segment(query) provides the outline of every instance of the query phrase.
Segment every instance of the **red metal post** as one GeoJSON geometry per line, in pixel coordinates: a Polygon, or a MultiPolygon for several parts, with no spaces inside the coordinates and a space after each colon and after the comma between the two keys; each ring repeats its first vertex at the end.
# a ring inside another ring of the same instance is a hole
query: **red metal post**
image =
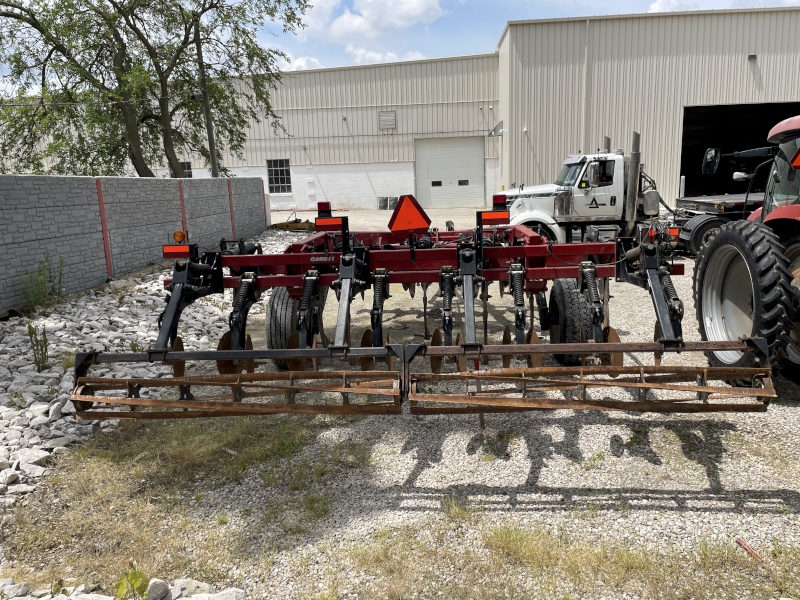
{"type": "Polygon", "coordinates": [[[232,236],[234,239],[237,237],[235,228],[234,209],[232,199],[232,183],[229,178],[227,182],[228,186],[228,191],[230,211],[232,232],[232,236]]]}
{"type": "Polygon", "coordinates": [[[108,277],[113,278],[114,276],[112,262],[112,256],[110,246],[110,241],[106,218],[105,211],[104,202],[101,179],[97,177],[96,183],[99,207],[101,224],[104,244],[108,277]]]}
{"type": "Polygon", "coordinates": [[[182,181],[181,179],[178,179],[178,186],[180,206],[181,209],[182,225],[183,230],[186,235],[186,239],[188,240],[188,232],[185,208],[184,195],[182,181]]]}

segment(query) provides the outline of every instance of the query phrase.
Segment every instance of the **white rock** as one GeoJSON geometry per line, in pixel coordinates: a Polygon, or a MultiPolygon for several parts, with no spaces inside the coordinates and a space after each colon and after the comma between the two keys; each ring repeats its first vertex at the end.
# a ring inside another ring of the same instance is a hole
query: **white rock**
{"type": "Polygon", "coordinates": [[[27,595],[30,590],[30,585],[25,582],[4,586],[0,589],[0,593],[4,595],[7,598],[15,598],[27,595]]]}
{"type": "Polygon", "coordinates": [[[110,596],[92,593],[90,594],[78,593],[80,594],[71,595],[68,600],[114,600],[113,596],[110,596]]]}
{"type": "Polygon", "coordinates": [[[49,408],[48,417],[48,421],[55,421],[61,418],[62,414],[62,409],[60,404],[54,404],[49,408]]]}
{"type": "Polygon", "coordinates": [[[50,459],[50,453],[43,450],[33,449],[22,449],[12,455],[12,460],[18,460],[23,463],[42,466],[50,459]]]}
{"type": "Polygon", "coordinates": [[[166,581],[154,578],[149,581],[147,591],[146,600],[171,600],[170,588],[166,581]]]}
{"type": "Polygon", "coordinates": [[[42,466],[25,463],[21,463],[19,468],[29,476],[36,478],[43,476],[46,472],[46,468],[42,467],[42,466]]]}
{"type": "Polygon", "coordinates": [[[236,588],[229,588],[227,589],[215,594],[198,594],[190,597],[190,600],[245,600],[245,594],[243,590],[236,588]]]}
{"type": "Polygon", "coordinates": [[[12,494],[17,494],[17,495],[30,493],[34,491],[35,487],[31,485],[23,484],[16,484],[18,485],[13,485],[7,488],[7,493],[12,494]]]}
{"type": "Polygon", "coordinates": [[[13,483],[19,479],[17,472],[12,469],[5,469],[0,472],[0,484],[8,485],[13,483]]]}
{"type": "Polygon", "coordinates": [[[49,403],[43,402],[36,402],[27,408],[29,412],[36,416],[40,416],[46,414],[49,410],[50,407],[49,403]]]}
{"type": "Polygon", "coordinates": [[[70,444],[75,439],[68,436],[64,436],[49,440],[43,444],[43,448],[48,449],[64,448],[70,444]]]}
{"type": "Polygon", "coordinates": [[[179,579],[174,582],[174,588],[185,588],[184,596],[192,596],[198,594],[213,594],[215,590],[212,585],[199,581],[188,578],[179,579]]]}
{"type": "Polygon", "coordinates": [[[41,416],[37,416],[36,418],[32,419],[30,423],[29,422],[29,427],[33,428],[37,428],[49,422],[49,418],[43,415],[41,416]]]}

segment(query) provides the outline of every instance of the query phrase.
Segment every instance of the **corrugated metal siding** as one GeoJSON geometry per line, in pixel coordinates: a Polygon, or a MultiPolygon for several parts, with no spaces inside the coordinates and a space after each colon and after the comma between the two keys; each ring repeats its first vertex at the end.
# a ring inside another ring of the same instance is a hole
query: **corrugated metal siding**
{"type": "MultiPolygon", "coordinates": [[[[394,162],[414,160],[414,138],[432,137],[485,136],[495,123],[488,106],[497,102],[497,54],[450,59],[291,73],[286,73],[282,84],[272,96],[273,106],[289,136],[275,134],[267,121],[253,124],[247,141],[244,161],[225,156],[225,163],[231,167],[261,165],[269,158],[289,158],[292,165],[394,162]],[[379,130],[379,114],[383,111],[396,111],[396,128],[389,130],[379,130]]],[[[489,139],[486,144],[486,157],[497,157],[497,143],[489,139]]]]}
{"type": "Polygon", "coordinates": [[[565,153],[598,149],[603,135],[612,137],[612,146],[629,149],[632,130],[642,133],[643,160],[666,201],[673,202],[678,192],[683,106],[796,101],[800,98],[800,54],[796,32],[800,30],[800,9],[779,10],[657,15],[535,23],[511,24],[499,48],[500,94],[505,115],[504,164],[501,182],[534,184],[552,180],[565,153]],[[759,55],[756,61],[746,60],[750,53],[759,55]]]}

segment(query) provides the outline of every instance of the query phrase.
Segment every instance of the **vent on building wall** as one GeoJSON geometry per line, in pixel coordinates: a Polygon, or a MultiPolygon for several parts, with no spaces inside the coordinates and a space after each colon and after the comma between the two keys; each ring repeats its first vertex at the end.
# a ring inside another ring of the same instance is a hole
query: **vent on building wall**
{"type": "MultiPolygon", "coordinates": [[[[186,178],[192,178],[192,167],[191,162],[181,162],[180,165],[184,169],[186,178]]],[[[171,168],[169,172],[171,178],[176,178],[175,174],[171,168]]]]}
{"type": "Polygon", "coordinates": [[[379,111],[379,130],[396,129],[396,111],[379,111]]]}

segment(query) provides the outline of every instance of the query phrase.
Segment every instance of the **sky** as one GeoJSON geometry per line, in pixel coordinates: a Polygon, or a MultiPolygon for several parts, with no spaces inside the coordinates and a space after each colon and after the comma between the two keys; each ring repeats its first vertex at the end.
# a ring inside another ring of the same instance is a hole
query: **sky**
{"type": "Polygon", "coordinates": [[[310,0],[313,5],[304,18],[307,27],[295,34],[283,34],[279,25],[266,26],[261,33],[262,43],[288,54],[289,61],[281,64],[282,70],[294,70],[412,60],[494,52],[506,21],[518,20],[616,14],[778,6],[800,4],[800,0],[622,0],[615,3],[577,0],[310,0]],[[613,7],[613,12],[607,12],[607,8],[613,7]]]}

